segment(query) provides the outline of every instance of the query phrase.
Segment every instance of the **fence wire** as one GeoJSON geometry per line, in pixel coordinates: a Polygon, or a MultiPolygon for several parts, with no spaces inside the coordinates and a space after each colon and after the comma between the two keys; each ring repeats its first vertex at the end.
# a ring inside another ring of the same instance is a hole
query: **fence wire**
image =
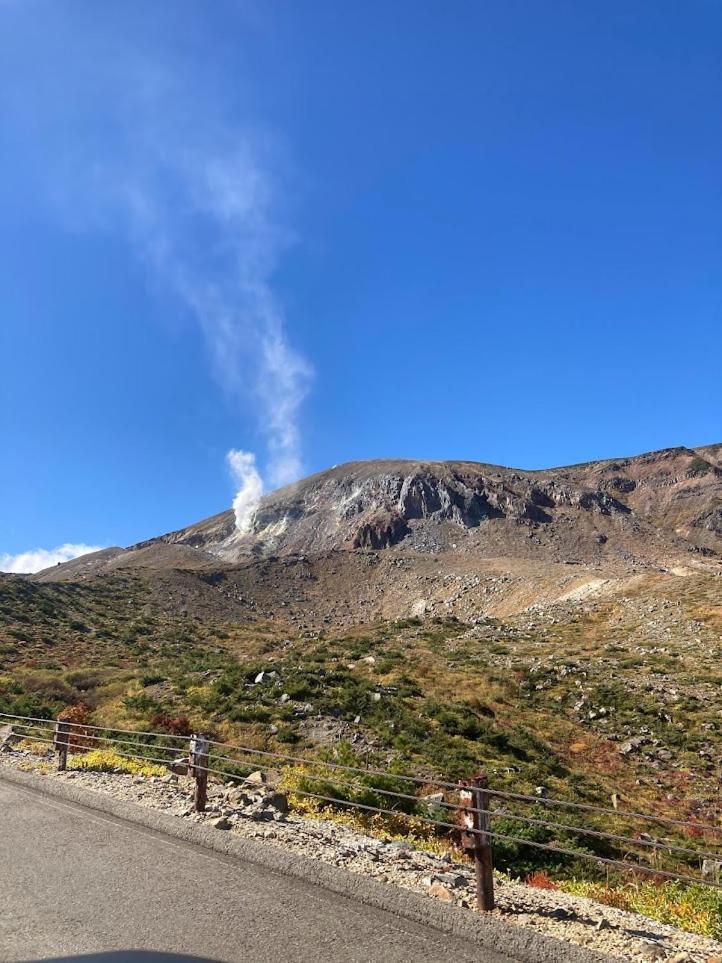
{"type": "MultiPolygon", "coordinates": [[[[458,796],[460,785],[428,776],[413,776],[370,767],[365,769],[334,762],[207,740],[208,748],[220,749],[194,765],[194,772],[214,776],[236,784],[245,777],[228,771],[228,767],[252,769],[254,764],[222,753],[234,753],[293,766],[309,788],[295,786],[289,790],[289,795],[311,799],[336,807],[398,818],[412,818],[437,832],[441,830],[459,832],[461,823],[451,820],[460,813],[458,796]],[[434,787],[457,797],[457,801],[433,800],[377,785],[371,780],[377,777],[396,780],[425,788],[434,787]],[[367,801],[344,797],[343,789],[368,794],[367,801]],[[395,800],[413,805],[413,812],[391,807],[395,800]],[[382,797],[389,805],[373,805],[369,797],[382,797]],[[360,777],[355,783],[336,775],[336,773],[360,777]],[[314,782],[333,793],[312,791],[314,782]],[[448,818],[438,818],[439,813],[449,813],[448,818]],[[314,770],[326,770],[326,774],[314,774],[314,770]]],[[[120,757],[167,766],[187,759],[190,737],[166,733],[101,726],[65,721],[63,732],[57,733],[55,720],[0,713],[0,720],[7,720],[24,740],[72,750],[87,749],[86,740],[98,748],[112,748],[120,757]],[[148,740],[174,740],[177,745],[163,745],[148,740]],[[148,752],[173,753],[173,758],[162,757],[148,752]],[[122,736],[145,737],[141,739],[127,739],[122,736]]],[[[599,829],[525,815],[498,805],[487,810],[464,806],[464,812],[483,815],[562,833],[575,834],[649,850],[655,858],[659,854],[722,862],[722,852],[696,849],[661,840],[628,836],[599,829]]],[[[722,882],[669,869],[568,848],[556,843],[530,839],[493,829],[483,830],[464,828],[465,832],[590,862],[630,872],[722,889],[722,882]]],[[[485,787],[484,792],[493,799],[518,805],[560,807],[580,813],[609,816],[619,820],[651,822],[701,833],[722,833],[722,827],[647,813],[639,813],[485,787]]]]}

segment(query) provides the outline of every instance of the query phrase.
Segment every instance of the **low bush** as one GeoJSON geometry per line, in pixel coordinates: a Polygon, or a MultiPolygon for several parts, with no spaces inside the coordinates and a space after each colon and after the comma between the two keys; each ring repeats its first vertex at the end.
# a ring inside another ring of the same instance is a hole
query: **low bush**
{"type": "Polygon", "coordinates": [[[94,772],[121,772],[134,775],[149,776],[164,776],[167,771],[166,767],[125,757],[113,751],[99,749],[90,751],[82,755],[75,756],[68,765],[68,769],[76,769],[94,772]]]}
{"type": "Polygon", "coordinates": [[[702,885],[693,884],[687,885],[677,881],[659,882],[655,880],[630,882],[616,885],[574,880],[557,882],[557,888],[572,894],[586,897],[604,904],[635,912],[664,923],[676,926],[688,931],[717,939],[722,938],[722,892],[702,885]]]}

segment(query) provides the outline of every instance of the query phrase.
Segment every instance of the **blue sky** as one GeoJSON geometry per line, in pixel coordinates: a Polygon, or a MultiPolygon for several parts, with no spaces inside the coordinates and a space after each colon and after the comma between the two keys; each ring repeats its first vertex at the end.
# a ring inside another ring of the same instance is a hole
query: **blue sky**
{"type": "Polygon", "coordinates": [[[0,307],[0,567],[13,568],[12,555],[41,547],[128,544],[229,507],[240,482],[246,494],[346,460],[387,456],[470,459],[533,468],[687,444],[721,442],[720,314],[722,306],[722,8],[716,0],[624,2],[390,2],[174,0],[3,0],[0,4],[0,307]],[[235,467],[227,459],[231,451],[256,454],[235,467]]]}

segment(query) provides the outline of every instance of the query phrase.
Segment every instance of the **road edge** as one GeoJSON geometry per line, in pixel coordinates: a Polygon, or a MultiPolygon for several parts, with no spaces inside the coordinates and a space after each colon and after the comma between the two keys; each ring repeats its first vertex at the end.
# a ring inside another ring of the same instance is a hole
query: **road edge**
{"type": "Polygon", "coordinates": [[[244,860],[287,876],[293,877],[401,918],[515,957],[521,963],[613,963],[617,958],[492,918],[478,915],[462,908],[450,906],[393,885],[384,883],[314,859],[284,850],[272,843],[253,840],[194,823],[98,792],[56,781],[43,775],[3,767],[0,774],[2,780],[88,808],[224,855],[244,860]]]}

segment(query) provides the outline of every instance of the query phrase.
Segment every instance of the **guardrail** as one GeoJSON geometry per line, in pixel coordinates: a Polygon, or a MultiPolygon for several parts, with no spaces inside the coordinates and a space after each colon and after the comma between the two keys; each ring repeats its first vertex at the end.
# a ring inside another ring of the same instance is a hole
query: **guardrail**
{"type": "Polygon", "coordinates": [[[289,795],[314,800],[326,806],[399,818],[411,817],[437,835],[449,835],[475,860],[478,908],[487,911],[494,907],[493,860],[495,841],[588,861],[607,869],[722,889],[722,849],[722,824],[718,825],[492,788],[483,772],[468,781],[454,783],[428,776],[409,775],[371,767],[362,768],[308,756],[299,756],[219,742],[202,733],[183,735],[105,727],[63,719],[53,720],[0,713],[0,723],[12,726],[13,733],[32,742],[45,743],[57,752],[59,770],[66,769],[68,754],[96,748],[111,749],[121,757],[183,770],[194,779],[193,807],[198,813],[205,810],[209,777],[242,783],[252,771],[279,767],[296,777],[289,795]],[[666,830],[690,836],[697,845],[682,845],[659,836],[666,830]],[[517,826],[554,833],[552,841],[524,837],[517,826]],[[646,827],[634,834],[612,831],[618,825],[627,826],[635,824],[646,827]],[[582,841],[591,840],[604,852],[589,852],[582,841]],[[558,843],[558,837],[572,839],[566,846],[558,843]],[[603,825],[585,825],[592,819],[603,825]],[[657,826],[657,838],[650,832],[657,826]]]}

